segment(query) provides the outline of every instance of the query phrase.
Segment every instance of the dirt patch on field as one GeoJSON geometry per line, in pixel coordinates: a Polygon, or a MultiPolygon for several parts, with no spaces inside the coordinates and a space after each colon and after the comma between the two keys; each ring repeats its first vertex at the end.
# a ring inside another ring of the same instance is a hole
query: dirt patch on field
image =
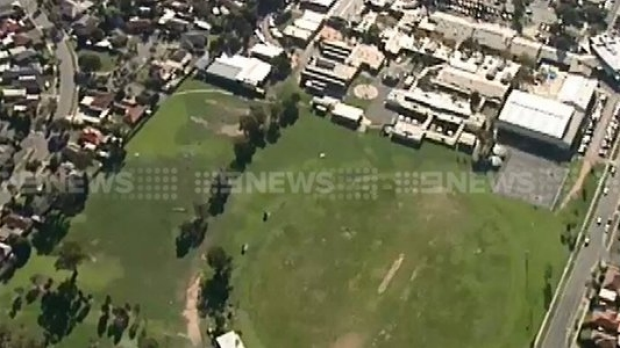
{"type": "Polygon", "coordinates": [[[358,333],[352,332],[338,338],[333,344],[332,344],[330,348],[364,348],[364,337],[358,333]]]}
{"type": "Polygon", "coordinates": [[[577,178],[572,186],[569,191],[564,198],[564,199],[560,206],[560,210],[566,207],[573,198],[578,195],[582,188],[587,178],[591,171],[593,166],[590,160],[586,159],[583,163],[577,178]]]}
{"type": "Polygon", "coordinates": [[[239,126],[237,125],[223,125],[216,131],[220,134],[231,137],[236,137],[240,136],[244,133],[243,132],[239,130],[239,126]]]}
{"type": "Polygon", "coordinates": [[[205,102],[206,104],[215,106],[219,108],[223,111],[228,112],[236,116],[245,115],[248,111],[248,109],[244,107],[233,107],[225,105],[222,105],[222,101],[219,101],[210,99],[206,99],[205,102]]]}
{"type": "Polygon", "coordinates": [[[395,275],[402,264],[403,261],[405,256],[404,254],[400,254],[398,258],[393,263],[389,270],[385,275],[382,281],[377,290],[379,294],[382,294],[386,290],[390,283],[392,279],[395,275]]]}
{"type": "Polygon", "coordinates": [[[200,290],[200,282],[201,280],[200,276],[196,276],[190,283],[189,287],[186,290],[186,304],[184,312],[183,310],[183,315],[187,323],[187,336],[195,347],[202,346],[202,339],[200,327],[200,319],[197,306],[200,290]]]}

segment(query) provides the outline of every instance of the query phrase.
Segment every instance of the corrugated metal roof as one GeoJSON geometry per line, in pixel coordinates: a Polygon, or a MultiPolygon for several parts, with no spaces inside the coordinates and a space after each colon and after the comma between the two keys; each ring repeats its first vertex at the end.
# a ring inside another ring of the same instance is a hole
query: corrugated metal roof
{"type": "Polygon", "coordinates": [[[499,117],[499,120],[511,124],[558,139],[562,138],[575,111],[574,107],[570,106],[559,101],[546,98],[533,94],[515,90],[508,97],[499,117]]]}
{"type": "Polygon", "coordinates": [[[597,85],[596,81],[592,79],[589,79],[579,75],[570,74],[565,80],[558,94],[558,100],[559,100],[565,103],[570,103],[583,111],[586,109],[593,95],[597,85]]]}
{"type": "Polygon", "coordinates": [[[206,70],[207,74],[214,75],[223,78],[231,80],[235,80],[238,74],[241,72],[242,68],[228,64],[222,61],[216,60],[206,70]]]}

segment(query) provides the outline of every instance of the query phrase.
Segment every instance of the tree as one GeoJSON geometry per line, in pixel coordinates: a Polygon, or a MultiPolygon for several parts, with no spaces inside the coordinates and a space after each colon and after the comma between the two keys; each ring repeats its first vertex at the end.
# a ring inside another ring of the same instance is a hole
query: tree
{"type": "Polygon", "coordinates": [[[512,28],[518,32],[519,33],[521,33],[523,29],[523,18],[525,14],[525,6],[526,8],[525,0],[514,0],[513,3],[514,9],[512,19],[512,28]]]}
{"type": "Polygon", "coordinates": [[[77,274],[77,269],[80,263],[86,259],[87,255],[83,250],[80,244],[74,241],[68,241],[63,243],[60,247],[55,265],[56,269],[63,269],[70,270],[77,274]]]}
{"type": "Polygon", "coordinates": [[[91,53],[84,53],[79,56],[78,61],[79,68],[88,73],[100,70],[102,66],[101,58],[97,54],[91,53]]]}
{"type": "Polygon", "coordinates": [[[237,168],[243,170],[247,164],[251,163],[252,158],[257,148],[247,139],[243,137],[239,137],[234,140],[233,147],[234,152],[235,156],[235,163],[237,168]]]}
{"type": "Polygon", "coordinates": [[[300,99],[300,95],[295,92],[286,97],[282,102],[282,113],[280,117],[280,125],[284,127],[291,125],[295,123],[299,116],[298,103],[300,99]]]}
{"type": "Polygon", "coordinates": [[[257,118],[252,114],[250,109],[250,113],[242,116],[239,121],[239,130],[241,130],[247,139],[255,146],[262,146],[264,137],[264,132],[262,126],[259,122],[257,118]]]}
{"type": "Polygon", "coordinates": [[[564,26],[570,25],[571,26],[579,26],[580,22],[580,16],[578,12],[577,7],[569,2],[563,2],[559,1],[561,2],[557,2],[555,9],[556,14],[561,21],[561,24],[564,26]]]}
{"type": "Polygon", "coordinates": [[[375,24],[372,24],[364,33],[362,38],[365,43],[376,45],[379,45],[381,41],[380,37],[381,31],[379,27],[375,24]]]}
{"type": "Polygon", "coordinates": [[[211,278],[206,278],[201,284],[201,290],[198,304],[198,308],[202,314],[214,318],[216,324],[215,335],[219,335],[225,331],[227,324],[229,301],[230,295],[233,288],[230,283],[230,279],[232,272],[233,259],[222,247],[211,247],[207,253],[207,264],[211,267],[213,274],[211,278]]]}
{"type": "Polygon", "coordinates": [[[292,70],[291,61],[289,57],[288,57],[286,53],[282,53],[282,54],[276,57],[273,62],[274,70],[274,76],[279,79],[282,80],[289,76],[292,70]]]}
{"type": "Polygon", "coordinates": [[[478,108],[481,101],[481,97],[479,93],[480,92],[475,91],[471,94],[470,99],[470,107],[472,111],[476,111],[478,108]]]}

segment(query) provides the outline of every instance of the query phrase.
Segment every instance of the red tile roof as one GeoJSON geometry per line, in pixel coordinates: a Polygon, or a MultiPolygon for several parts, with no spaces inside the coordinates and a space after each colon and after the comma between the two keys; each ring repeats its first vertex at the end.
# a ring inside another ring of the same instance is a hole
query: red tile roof
{"type": "Polygon", "coordinates": [[[135,105],[137,106],[127,107],[125,110],[125,122],[130,123],[128,124],[133,125],[137,123],[143,116],[145,112],[146,108],[145,106],[141,105],[135,105]]]}

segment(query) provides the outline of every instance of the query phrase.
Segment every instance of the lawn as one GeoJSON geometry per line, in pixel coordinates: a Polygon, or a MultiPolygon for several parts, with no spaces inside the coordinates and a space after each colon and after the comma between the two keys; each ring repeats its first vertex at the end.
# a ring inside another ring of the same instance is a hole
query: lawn
{"type": "MultiPolygon", "coordinates": [[[[93,312],[58,347],[87,347],[91,339],[98,341],[101,347],[112,346],[110,338],[97,338],[96,330],[99,308],[106,295],[110,295],[116,305],[140,303],[144,319],[148,321],[148,331],[160,338],[165,347],[183,347],[187,341],[184,337],[186,330],[182,313],[185,306],[185,290],[197,269],[193,266],[200,260],[196,251],[181,259],[177,258],[174,241],[179,224],[193,214],[192,205],[197,195],[194,191],[194,173],[203,170],[211,170],[227,165],[233,156],[231,142],[228,136],[212,131],[223,127],[226,123],[235,124],[237,114],[242,111],[245,103],[232,96],[214,92],[203,91],[198,93],[185,92],[166,101],[157,113],[128,145],[127,172],[134,173],[132,194],[102,193],[92,192],[83,213],[74,218],[65,240],[79,241],[88,252],[90,260],[81,265],[78,281],[81,289],[94,295],[95,303],[93,312]],[[152,179],[138,174],[150,169],[153,174],[157,169],[162,175],[153,175],[152,179]],[[166,168],[170,174],[174,168],[177,174],[163,175],[166,168]]],[[[68,276],[68,272],[56,272],[53,267],[55,256],[33,255],[30,260],[0,292],[0,296],[8,305],[17,287],[28,288],[32,274],[51,275],[60,280],[68,276]]],[[[10,323],[16,326],[23,324],[26,332],[30,334],[37,328],[35,319],[39,312],[39,306],[37,301],[25,307],[10,323]]],[[[183,91],[208,88],[205,84],[189,81],[182,86],[183,91]]],[[[0,319],[6,320],[7,314],[3,310],[0,319]]]]}
{"type": "MultiPolygon", "coordinates": [[[[397,193],[394,187],[402,187],[393,179],[404,172],[469,173],[469,166],[454,151],[427,144],[419,151],[400,146],[372,134],[362,135],[334,125],[318,117],[306,116],[283,135],[278,144],[258,154],[248,170],[255,174],[278,171],[306,173],[328,170],[375,168],[379,176],[377,197],[369,199],[294,193],[239,193],[232,198],[223,217],[210,226],[216,242],[226,247],[235,257],[234,296],[239,308],[237,325],[250,347],[508,347],[520,348],[528,345],[540,323],[550,294],[545,294],[544,270],[551,268],[553,285],[559,280],[567,253],[559,238],[563,225],[561,217],[518,201],[510,200],[491,194],[487,184],[475,192],[397,193]],[[250,250],[243,256],[239,255],[243,244],[248,244],[250,250]],[[272,213],[267,222],[262,221],[263,211],[272,213]],[[326,152],[326,157],[319,160],[318,152],[326,152]]],[[[352,178],[347,187],[360,190],[352,178]]]]}
{"type": "MultiPolygon", "coordinates": [[[[492,194],[484,177],[470,174],[465,156],[439,146],[425,145],[420,151],[393,144],[377,135],[356,133],[309,114],[305,110],[296,125],[284,130],[278,143],[258,152],[248,170],[254,174],[285,171],[292,175],[325,173],[338,184],[330,194],[309,187],[310,193],[265,193],[242,191],[231,196],[224,214],[210,223],[209,244],[222,244],[235,258],[233,298],[238,310],[235,328],[242,331],[248,348],[307,347],[525,347],[533,337],[544,312],[545,269],[552,268],[552,283],[558,281],[567,253],[558,236],[564,227],[561,216],[492,194]],[[466,192],[437,189],[438,184],[424,186],[434,193],[403,193],[407,183],[396,179],[422,172],[466,174],[479,185],[466,192]],[[359,176],[344,175],[343,171],[368,169],[377,170],[377,181],[364,183],[359,176]],[[248,244],[247,254],[240,256],[241,245],[248,244]],[[269,220],[262,222],[263,212],[270,212],[269,220]]],[[[131,195],[116,193],[92,193],[82,214],[73,219],[67,239],[81,242],[91,257],[80,267],[79,286],[96,297],[95,310],[58,347],[87,347],[92,339],[102,347],[111,346],[111,340],[95,335],[99,306],[108,293],[116,304],[139,303],[149,331],[166,347],[184,347],[186,328],[183,316],[185,291],[193,275],[206,268],[198,250],[179,260],[175,254],[174,241],[179,223],[193,215],[192,204],[197,199],[195,172],[210,171],[227,165],[233,156],[229,134],[236,132],[236,118],[246,110],[249,103],[195,81],[188,81],[161,108],[128,145],[127,172],[170,173],[139,181],[135,175],[131,195]]],[[[36,256],[0,291],[0,298],[9,302],[15,288],[27,285],[32,274],[49,274],[61,280],[67,273],[53,270],[53,256],[36,256]]],[[[9,322],[29,333],[36,328],[37,303],[32,303],[9,322]]],[[[123,346],[134,347],[125,339],[123,346]]]]}
{"type": "Polygon", "coordinates": [[[116,62],[116,57],[109,53],[105,52],[98,51],[85,49],[83,49],[78,52],[78,57],[84,54],[91,54],[95,55],[99,57],[101,62],[101,68],[98,70],[101,72],[107,72],[111,71],[115,68],[116,62]]]}

